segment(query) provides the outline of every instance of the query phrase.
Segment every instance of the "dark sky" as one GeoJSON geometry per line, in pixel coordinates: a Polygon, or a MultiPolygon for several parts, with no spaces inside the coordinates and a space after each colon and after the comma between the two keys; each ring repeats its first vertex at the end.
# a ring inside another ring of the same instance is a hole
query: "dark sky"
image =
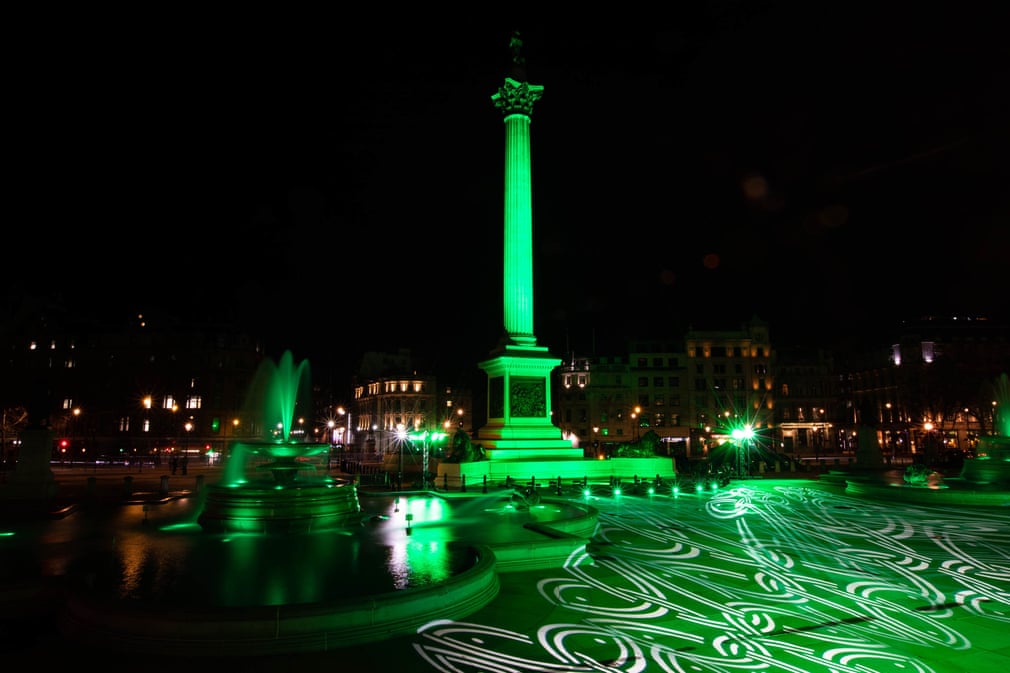
{"type": "Polygon", "coordinates": [[[992,314],[1006,310],[1010,177],[1008,154],[1010,55],[1004,21],[970,4],[797,12],[785,3],[721,2],[672,9],[662,20],[647,15],[548,24],[498,18],[461,26],[457,19],[392,26],[325,15],[136,17],[131,27],[89,16],[86,31],[67,18],[64,25],[40,29],[30,69],[17,67],[26,95],[7,99],[21,113],[16,145],[27,148],[9,200],[25,218],[7,240],[45,260],[34,277],[16,260],[4,267],[32,287],[60,289],[68,303],[115,317],[158,307],[195,320],[221,313],[268,333],[277,346],[349,372],[366,349],[412,348],[442,367],[469,370],[494,346],[501,329],[501,260],[504,123],[490,100],[508,72],[508,35],[521,31],[530,81],[545,86],[532,125],[537,336],[556,353],[606,349],[620,338],[687,326],[735,326],[755,314],[769,321],[775,341],[816,341],[921,314],[992,314]]]}

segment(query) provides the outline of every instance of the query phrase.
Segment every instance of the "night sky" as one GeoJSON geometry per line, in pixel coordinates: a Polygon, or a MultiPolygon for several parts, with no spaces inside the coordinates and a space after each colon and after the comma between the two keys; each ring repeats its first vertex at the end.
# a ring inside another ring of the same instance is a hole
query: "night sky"
{"type": "Polygon", "coordinates": [[[221,314],[268,336],[272,345],[339,371],[352,371],[364,350],[410,348],[442,371],[475,370],[501,334],[501,261],[504,124],[491,99],[509,70],[509,34],[519,29],[530,82],[545,86],[532,122],[537,337],[554,352],[620,349],[623,337],[673,333],[687,325],[734,328],[755,314],[769,322],[775,342],[830,342],[920,315],[1005,314],[1010,182],[1009,43],[1004,22],[980,7],[953,4],[897,10],[839,9],[798,14],[784,4],[740,2],[667,9],[673,16],[547,24],[498,19],[459,25],[457,20],[396,26],[324,15],[136,17],[133,27],[79,29],[72,20],[39,30],[30,70],[16,66],[18,126],[10,128],[19,151],[9,204],[18,210],[5,245],[39,261],[29,274],[22,254],[9,255],[3,273],[8,294],[57,290],[68,305],[116,320],[138,311],[167,311],[195,321],[221,314]]]}

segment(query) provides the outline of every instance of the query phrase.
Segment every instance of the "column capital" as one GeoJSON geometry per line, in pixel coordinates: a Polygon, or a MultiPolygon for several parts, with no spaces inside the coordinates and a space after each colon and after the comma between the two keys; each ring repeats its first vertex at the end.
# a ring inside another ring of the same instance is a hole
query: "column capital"
{"type": "Polygon", "coordinates": [[[533,104],[542,97],[544,86],[536,85],[518,81],[511,78],[506,78],[504,84],[499,88],[498,92],[491,97],[494,104],[506,116],[517,113],[531,116],[533,104]]]}

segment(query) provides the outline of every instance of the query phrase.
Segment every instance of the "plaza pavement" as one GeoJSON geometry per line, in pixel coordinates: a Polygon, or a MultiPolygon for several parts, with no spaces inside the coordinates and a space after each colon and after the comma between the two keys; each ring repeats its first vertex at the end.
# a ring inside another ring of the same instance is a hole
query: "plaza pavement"
{"type": "MultiPolygon", "coordinates": [[[[892,498],[852,497],[842,486],[813,477],[737,479],[719,490],[613,494],[608,485],[596,485],[588,498],[573,490],[558,496],[591,503],[599,512],[599,529],[592,540],[556,569],[501,574],[498,597],[462,621],[426,624],[413,635],[331,651],[260,657],[231,657],[194,660],[162,655],[148,657],[105,651],[62,639],[48,610],[29,610],[22,620],[11,614],[9,600],[0,633],[4,671],[34,671],[41,667],[98,665],[107,671],[177,671],[181,668],[238,667],[245,673],[279,671],[411,671],[521,673],[607,671],[849,673],[982,673],[1010,670],[1010,510],[1005,506],[909,504],[892,498]]],[[[75,475],[57,472],[57,479],[74,493],[120,488],[124,474],[75,475]]],[[[216,475],[213,467],[193,466],[186,476],[169,477],[169,491],[180,495],[216,475]]],[[[133,489],[143,494],[162,491],[164,470],[133,473],[133,489]]]]}

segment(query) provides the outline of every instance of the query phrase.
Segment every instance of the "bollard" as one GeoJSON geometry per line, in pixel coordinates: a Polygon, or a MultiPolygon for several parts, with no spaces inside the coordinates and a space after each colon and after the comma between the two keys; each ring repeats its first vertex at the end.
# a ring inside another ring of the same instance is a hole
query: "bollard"
{"type": "Polygon", "coordinates": [[[160,478],[160,485],[159,492],[161,496],[167,496],[169,491],[168,483],[169,477],[166,475],[162,475],[160,478]]]}
{"type": "Polygon", "coordinates": [[[461,492],[466,492],[466,475],[464,474],[462,475],[461,476],[461,492]]]}
{"type": "Polygon", "coordinates": [[[446,472],[444,473],[443,474],[443,490],[448,491],[448,473],[446,472]]]}
{"type": "Polygon", "coordinates": [[[510,475],[507,475],[505,481],[505,487],[508,488],[512,488],[512,479],[510,475]]]}
{"type": "Polygon", "coordinates": [[[483,478],[482,489],[482,493],[486,494],[488,492],[487,485],[487,475],[484,475],[483,478]]]}
{"type": "Polygon", "coordinates": [[[556,492],[559,496],[563,494],[562,487],[562,477],[558,474],[557,481],[557,488],[556,492]]]}
{"type": "Polygon", "coordinates": [[[203,487],[205,475],[201,474],[196,476],[195,482],[194,493],[197,494],[201,493],[203,487]]]}

